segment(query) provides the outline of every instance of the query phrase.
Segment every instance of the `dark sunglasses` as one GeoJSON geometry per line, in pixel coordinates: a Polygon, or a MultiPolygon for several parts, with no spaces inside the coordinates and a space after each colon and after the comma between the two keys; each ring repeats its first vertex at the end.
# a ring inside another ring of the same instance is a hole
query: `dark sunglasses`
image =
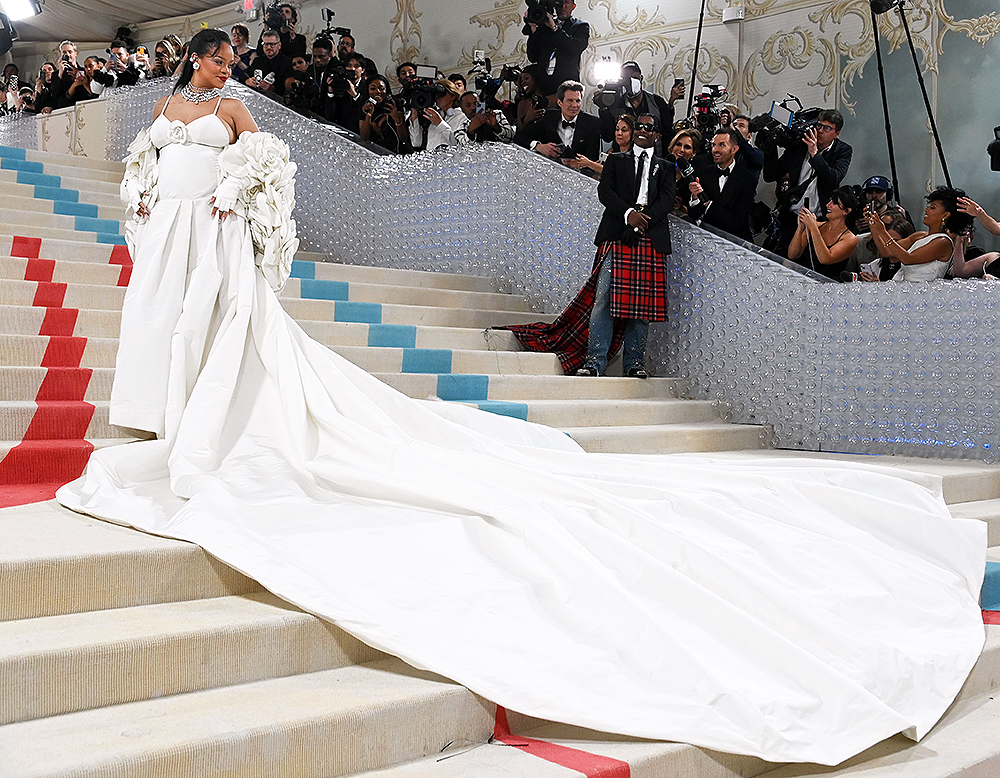
{"type": "Polygon", "coordinates": [[[649,122],[639,122],[635,124],[635,130],[642,130],[650,132],[656,131],[656,124],[649,122]]]}

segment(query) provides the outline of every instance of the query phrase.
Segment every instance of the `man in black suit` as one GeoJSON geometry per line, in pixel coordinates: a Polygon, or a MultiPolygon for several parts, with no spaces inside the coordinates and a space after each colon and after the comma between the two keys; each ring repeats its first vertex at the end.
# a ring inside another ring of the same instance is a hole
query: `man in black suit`
{"type": "MultiPolygon", "coordinates": [[[[635,117],[646,114],[656,117],[661,128],[673,128],[675,112],[673,104],[685,95],[685,87],[683,81],[676,81],[671,91],[669,101],[644,89],[644,77],[637,62],[630,61],[621,65],[621,77],[624,82],[624,88],[615,103],[609,107],[601,106],[598,110],[603,140],[609,143],[613,141],[618,118],[625,113],[635,117]]],[[[662,136],[655,149],[658,156],[664,156],[662,145],[664,141],[662,136]]],[[[600,93],[596,92],[594,98],[596,102],[600,93]]],[[[667,136],[666,143],[671,139],[667,136]]]]}
{"type": "Polygon", "coordinates": [[[687,211],[691,217],[745,240],[752,241],[753,237],[750,225],[750,215],[756,191],[756,177],[743,165],[737,164],[736,156],[739,151],[739,131],[731,127],[719,129],[712,140],[712,153],[714,164],[696,170],[696,179],[688,186],[692,197],[687,211]]]}
{"type": "Polygon", "coordinates": [[[539,65],[547,74],[551,65],[552,70],[543,87],[547,96],[555,93],[557,87],[565,81],[580,81],[580,58],[589,45],[590,25],[571,16],[577,4],[572,0],[559,0],[556,5],[556,17],[549,12],[543,25],[526,22],[522,31],[528,37],[526,50],[528,61],[539,65]]]}
{"type": "MultiPolygon", "coordinates": [[[[852,147],[838,138],[845,122],[843,116],[838,110],[826,110],[820,113],[816,125],[805,132],[801,144],[788,148],[780,157],[773,142],[761,147],[764,152],[763,179],[768,182],[777,182],[787,177],[788,189],[779,198],[779,217],[781,232],[778,244],[771,249],[787,257],[788,246],[797,228],[799,211],[804,207],[821,217],[825,216],[825,208],[832,192],[840,186],[849,169],[853,153],[852,147]]],[[[758,133],[758,146],[763,138],[758,133]]]]}
{"type": "Polygon", "coordinates": [[[600,122],[597,117],[582,112],[584,87],[580,82],[567,81],[561,84],[557,92],[559,109],[548,109],[540,119],[524,126],[515,136],[514,142],[552,159],[569,159],[579,154],[596,161],[600,153],[600,122]]]}
{"type": "Polygon", "coordinates": [[[594,240],[598,250],[595,262],[596,287],[589,325],[587,359],[576,375],[595,376],[604,374],[616,328],[624,342],[624,370],[628,377],[647,378],[644,362],[645,344],[649,321],[666,320],[666,276],[665,257],[671,250],[668,216],[673,206],[675,189],[675,168],[672,160],[657,157],[653,150],[659,135],[659,120],[647,114],[639,117],[635,125],[633,153],[612,153],[606,160],[598,189],[599,199],[606,209],[594,240]]]}

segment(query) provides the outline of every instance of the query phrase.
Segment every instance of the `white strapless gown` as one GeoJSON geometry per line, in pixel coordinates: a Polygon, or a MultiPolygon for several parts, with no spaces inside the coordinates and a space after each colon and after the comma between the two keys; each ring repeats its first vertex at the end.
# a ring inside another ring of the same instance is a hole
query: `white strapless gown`
{"type": "Polygon", "coordinates": [[[125,305],[113,400],[114,423],[156,431],[161,439],[94,451],[86,474],[57,494],[64,506],[146,531],[195,542],[279,595],[420,668],[436,671],[513,710],[605,731],[677,741],[779,761],[838,762],[899,731],[922,737],[946,709],[981,652],[985,634],[977,601],[985,567],[986,525],[950,517],[933,481],[882,470],[804,460],[743,462],[584,453],[561,432],[462,407],[408,399],[307,337],[284,312],[256,266],[246,221],[212,219],[208,201],[216,181],[216,158],[229,139],[221,120],[205,117],[186,127],[160,117],[151,130],[160,152],[160,200],[138,234],[139,247],[125,305]]]}

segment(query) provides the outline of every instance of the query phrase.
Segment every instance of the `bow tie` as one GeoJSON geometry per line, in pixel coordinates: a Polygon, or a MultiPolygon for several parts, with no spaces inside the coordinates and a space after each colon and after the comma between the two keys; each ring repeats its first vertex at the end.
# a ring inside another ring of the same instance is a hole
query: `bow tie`
{"type": "Polygon", "coordinates": [[[575,128],[575,120],[574,122],[570,122],[563,120],[562,123],[562,127],[565,129],[570,129],[575,128]]]}

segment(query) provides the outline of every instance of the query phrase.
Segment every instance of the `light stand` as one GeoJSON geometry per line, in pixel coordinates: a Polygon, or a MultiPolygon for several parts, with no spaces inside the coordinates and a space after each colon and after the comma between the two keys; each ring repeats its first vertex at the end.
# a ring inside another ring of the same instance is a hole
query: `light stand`
{"type": "MultiPolygon", "coordinates": [[[[923,98],[928,118],[947,185],[952,188],[952,184],[943,149],[924,81],[919,65],[910,29],[905,14],[904,8],[905,0],[870,0],[873,15],[886,12],[895,6],[898,13],[906,35],[910,52],[923,98]]],[[[875,35],[877,40],[878,35],[876,27],[875,35]]]]}
{"type": "Polygon", "coordinates": [[[702,0],[697,31],[694,55],[693,69],[690,87],[687,114],[689,118],[692,114],[693,102],[696,89],[697,69],[704,22],[705,9],[707,0],[702,0]]]}
{"type": "Polygon", "coordinates": [[[876,1],[872,2],[871,11],[879,80],[884,118],[893,193],[896,202],[900,201],[900,188],[896,168],[894,149],[887,97],[880,40],[877,20],[876,1]]]}

